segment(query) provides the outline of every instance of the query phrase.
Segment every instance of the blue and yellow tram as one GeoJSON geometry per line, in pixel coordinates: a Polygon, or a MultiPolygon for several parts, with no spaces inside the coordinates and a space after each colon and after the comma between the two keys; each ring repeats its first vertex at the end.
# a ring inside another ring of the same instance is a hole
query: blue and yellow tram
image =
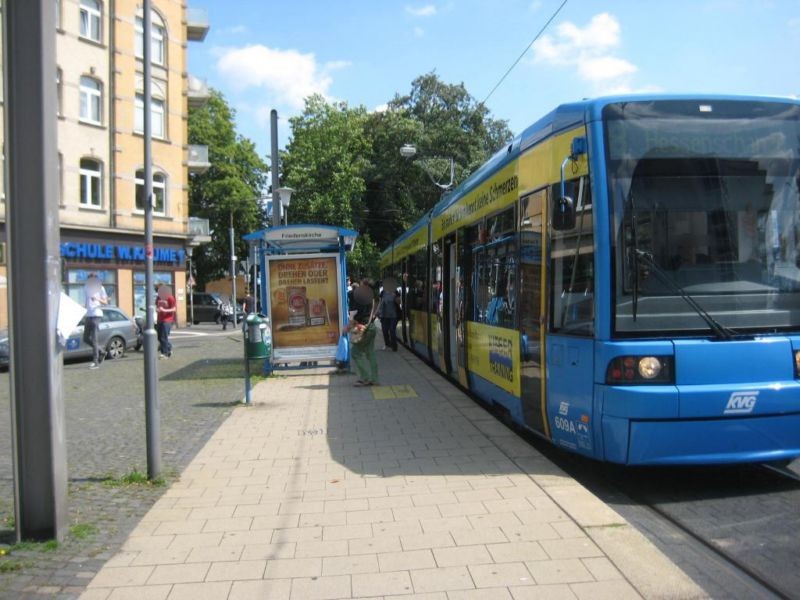
{"type": "Polygon", "coordinates": [[[638,96],[603,98],[561,106],[521,133],[381,254],[383,273],[399,277],[405,309],[400,327],[409,347],[451,378],[517,422],[563,448],[595,458],[625,464],[690,464],[786,460],[800,455],[800,102],[786,98],[638,96]]]}

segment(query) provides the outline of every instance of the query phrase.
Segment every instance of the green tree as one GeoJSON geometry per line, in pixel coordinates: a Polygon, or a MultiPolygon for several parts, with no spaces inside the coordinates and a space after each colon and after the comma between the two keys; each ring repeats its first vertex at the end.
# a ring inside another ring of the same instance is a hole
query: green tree
{"type": "Polygon", "coordinates": [[[282,158],[282,183],[297,190],[292,197],[292,222],[330,224],[343,227],[360,227],[364,220],[363,196],[365,189],[364,175],[368,166],[369,140],[365,133],[366,111],[363,107],[351,108],[344,102],[328,103],[321,95],[313,95],[307,99],[303,113],[290,119],[292,137],[282,158]]]}
{"type": "Polygon", "coordinates": [[[429,176],[444,182],[449,178],[449,158],[453,157],[456,167],[456,183],[460,182],[512,138],[505,121],[490,118],[487,108],[475,101],[462,85],[445,84],[432,72],[414,80],[407,96],[396,95],[384,112],[368,113],[364,107],[351,107],[341,102],[330,103],[318,95],[308,97],[302,114],[291,119],[292,136],[282,161],[282,183],[296,189],[292,202],[292,222],[324,223],[356,229],[361,234],[356,248],[347,259],[353,275],[372,276],[377,274],[379,252],[410,227],[441,198],[441,190],[431,183],[429,176]],[[400,157],[399,148],[406,143],[413,143],[419,150],[415,161],[400,157]]]}
{"type": "Polygon", "coordinates": [[[260,201],[261,192],[266,186],[267,165],[258,154],[252,141],[237,134],[235,126],[235,111],[229,106],[221,92],[212,89],[209,100],[204,107],[190,111],[188,127],[189,144],[208,145],[210,168],[204,173],[190,176],[189,206],[191,215],[209,219],[212,238],[212,242],[199,247],[194,254],[199,287],[208,281],[220,278],[230,269],[230,243],[228,233],[232,215],[236,237],[236,252],[238,256],[247,256],[247,247],[241,235],[257,230],[263,226],[265,216],[260,201]]]}
{"type": "Polygon", "coordinates": [[[487,109],[470,95],[463,84],[445,84],[433,72],[414,79],[409,94],[395,96],[385,113],[372,115],[368,125],[373,148],[368,175],[366,203],[369,208],[369,229],[378,247],[383,249],[441,199],[443,193],[431,180],[446,184],[449,180],[450,158],[454,159],[455,185],[461,182],[513,137],[505,121],[491,118],[487,109]],[[417,156],[412,160],[401,158],[399,148],[407,142],[417,147],[417,156]]]}

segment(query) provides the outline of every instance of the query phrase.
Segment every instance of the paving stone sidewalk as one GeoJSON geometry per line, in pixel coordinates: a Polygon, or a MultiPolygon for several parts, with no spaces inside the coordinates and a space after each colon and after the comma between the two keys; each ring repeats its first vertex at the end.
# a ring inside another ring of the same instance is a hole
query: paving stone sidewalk
{"type": "Polygon", "coordinates": [[[331,375],[329,367],[287,372],[257,385],[253,392],[253,407],[237,407],[89,585],[84,600],[251,599],[423,598],[427,600],[565,598],[701,598],[706,594],[623,519],[494,418],[403,349],[398,353],[379,353],[382,387],[353,388],[354,377],[331,375]]]}
{"type": "MultiPolygon", "coordinates": [[[[143,390],[143,353],[130,351],[125,358],[105,362],[99,370],[89,370],[87,361],[69,362],[64,366],[63,379],[69,483],[69,532],[62,544],[25,544],[12,547],[12,553],[0,557],[0,600],[75,600],[111,556],[115,555],[130,533],[167,488],[144,485],[124,485],[119,478],[135,470],[146,471],[143,390]]],[[[191,337],[181,329],[173,336],[175,352],[170,361],[159,361],[162,447],[164,473],[169,480],[186,467],[244,395],[241,334],[237,331],[227,335],[217,328],[202,326],[193,328],[191,337]]],[[[8,373],[0,373],[0,549],[13,542],[13,496],[8,373]]]]}

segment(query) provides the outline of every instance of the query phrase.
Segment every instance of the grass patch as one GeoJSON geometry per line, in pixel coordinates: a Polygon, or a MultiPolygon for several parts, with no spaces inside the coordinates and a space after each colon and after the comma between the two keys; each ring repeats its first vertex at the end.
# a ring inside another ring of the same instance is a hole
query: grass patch
{"type": "Polygon", "coordinates": [[[7,529],[11,529],[11,530],[15,529],[15,519],[14,515],[6,515],[2,520],[2,526],[7,529]]]}
{"type": "Polygon", "coordinates": [[[107,487],[145,486],[160,487],[166,485],[166,480],[163,476],[157,478],[152,481],[148,479],[146,474],[141,472],[134,468],[133,470],[126,474],[118,477],[114,475],[108,475],[103,479],[102,484],[107,487]]]}
{"type": "Polygon", "coordinates": [[[91,524],[87,523],[76,523],[70,527],[69,533],[71,537],[81,540],[85,539],[97,532],[97,527],[91,524]]]}
{"type": "Polygon", "coordinates": [[[19,571],[23,568],[23,563],[19,561],[15,560],[0,560],[0,573],[9,573],[19,571]]]}
{"type": "Polygon", "coordinates": [[[9,550],[9,553],[13,552],[22,551],[45,552],[50,552],[56,550],[59,546],[59,542],[54,539],[42,542],[30,541],[22,541],[12,545],[9,550]]]}

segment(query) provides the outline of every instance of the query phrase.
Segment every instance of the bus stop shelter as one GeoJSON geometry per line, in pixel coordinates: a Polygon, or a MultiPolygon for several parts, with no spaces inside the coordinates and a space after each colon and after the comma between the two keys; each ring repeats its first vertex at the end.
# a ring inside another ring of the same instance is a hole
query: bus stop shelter
{"type": "Polygon", "coordinates": [[[255,251],[256,262],[259,266],[259,298],[263,313],[269,317],[272,334],[271,365],[304,363],[321,360],[334,360],[339,339],[348,320],[346,278],[347,280],[346,253],[353,249],[358,233],[347,229],[325,225],[288,225],[269,228],[245,235],[245,239],[255,251]]]}

